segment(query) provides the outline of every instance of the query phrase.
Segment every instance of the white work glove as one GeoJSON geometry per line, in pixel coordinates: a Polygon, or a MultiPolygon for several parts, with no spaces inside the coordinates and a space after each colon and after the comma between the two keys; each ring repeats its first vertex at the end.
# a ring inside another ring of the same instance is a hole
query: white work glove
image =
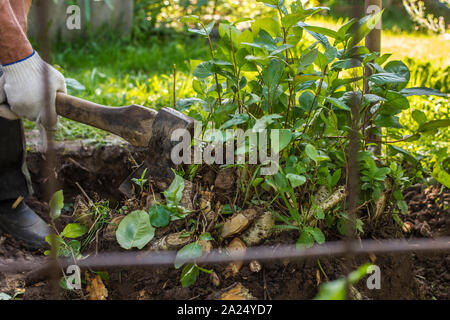
{"type": "Polygon", "coordinates": [[[4,90],[5,78],[2,71],[2,67],[0,65],[0,104],[4,103],[6,100],[6,96],[4,90]]]}
{"type": "Polygon", "coordinates": [[[35,122],[39,125],[43,125],[47,129],[51,130],[56,126],[57,118],[55,103],[57,92],[67,93],[66,89],[64,76],[58,71],[41,59],[36,51],[31,56],[21,61],[3,66],[4,78],[5,83],[4,90],[10,110],[14,114],[21,118],[25,118],[35,122]],[[45,115],[46,109],[46,93],[45,95],[46,86],[44,78],[44,70],[46,65],[48,69],[48,88],[49,92],[50,114],[45,115]]]}
{"type": "Polygon", "coordinates": [[[6,95],[4,91],[5,77],[3,74],[1,70],[1,65],[0,68],[0,117],[5,118],[9,120],[15,120],[19,119],[19,117],[11,111],[9,107],[5,104],[6,102],[6,95]]]}

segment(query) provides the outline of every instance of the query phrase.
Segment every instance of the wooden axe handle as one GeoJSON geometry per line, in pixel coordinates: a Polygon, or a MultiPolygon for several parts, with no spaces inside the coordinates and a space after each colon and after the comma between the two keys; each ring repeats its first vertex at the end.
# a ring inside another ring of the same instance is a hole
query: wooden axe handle
{"type": "Polygon", "coordinates": [[[153,122],[158,113],[151,109],[141,106],[133,105],[122,107],[116,107],[104,106],[61,93],[58,93],[56,99],[56,108],[57,114],[75,121],[89,125],[109,132],[119,136],[136,146],[143,147],[147,147],[151,138],[153,122]]]}

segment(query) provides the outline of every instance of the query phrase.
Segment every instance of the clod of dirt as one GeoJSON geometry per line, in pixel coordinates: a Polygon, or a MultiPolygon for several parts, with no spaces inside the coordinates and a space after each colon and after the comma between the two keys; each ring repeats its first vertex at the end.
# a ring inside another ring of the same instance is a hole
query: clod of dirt
{"type": "Polygon", "coordinates": [[[184,184],[185,186],[183,191],[182,198],[180,201],[180,205],[189,210],[194,210],[193,202],[194,194],[194,184],[189,181],[185,180],[184,179],[184,184]]]}
{"type": "Polygon", "coordinates": [[[99,275],[94,275],[96,276],[91,277],[87,271],[85,274],[87,285],[86,291],[88,295],[87,294],[87,299],[90,300],[106,300],[108,296],[108,292],[101,279],[99,275]]]}
{"type": "Polygon", "coordinates": [[[413,227],[412,223],[410,222],[405,222],[402,227],[402,230],[406,233],[410,233],[412,231],[413,227]]]}
{"type": "Polygon", "coordinates": [[[103,234],[103,238],[108,241],[113,241],[115,238],[116,240],[116,231],[120,223],[125,217],[125,215],[122,215],[114,217],[111,221],[110,221],[103,234]]]}
{"type": "Polygon", "coordinates": [[[201,248],[202,248],[202,252],[206,253],[206,254],[210,253],[213,247],[212,242],[208,240],[201,240],[198,242],[201,248]]]}
{"type": "Polygon", "coordinates": [[[220,279],[217,274],[216,272],[212,272],[210,278],[210,279],[214,286],[218,287],[219,285],[220,287],[220,279]]]}
{"type": "Polygon", "coordinates": [[[222,229],[221,236],[223,238],[228,238],[240,233],[249,225],[250,221],[241,213],[240,213],[225,222],[222,229]]]}
{"type": "Polygon", "coordinates": [[[227,253],[232,257],[236,258],[237,260],[233,262],[230,263],[225,270],[225,279],[229,278],[232,275],[237,275],[242,267],[243,263],[242,259],[245,255],[246,251],[246,247],[244,243],[238,238],[234,238],[227,247],[227,253]]]}
{"type": "Polygon", "coordinates": [[[169,235],[162,237],[164,238],[159,239],[151,245],[150,250],[158,251],[159,250],[177,250],[192,241],[192,237],[187,237],[186,238],[185,233],[180,232],[176,233],[170,234],[169,235]]]}
{"type": "Polygon", "coordinates": [[[212,294],[209,299],[220,300],[256,300],[254,296],[250,293],[250,291],[239,282],[237,282],[231,286],[221,292],[212,294]]]}
{"type": "Polygon", "coordinates": [[[220,170],[216,178],[215,183],[215,187],[220,190],[223,191],[227,192],[233,190],[234,185],[236,180],[235,169],[231,168],[226,168],[228,169],[224,169],[220,170]]]}
{"type": "Polygon", "coordinates": [[[241,238],[248,246],[254,246],[259,244],[265,240],[270,238],[274,232],[275,219],[270,212],[266,212],[261,216],[260,216],[248,230],[244,232],[241,238]]]}
{"type": "Polygon", "coordinates": [[[90,207],[88,204],[81,195],[78,195],[75,199],[74,204],[74,208],[73,217],[76,222],[84,226],[89,229],[91,228],[94,221],[90,207]]]}
{"type": "Polygon", "coordinates": [[[257,273],[261,271],[262,269],[262,267],[260,263],[259,262],[255,260],[255,261],[250,262],[249,266],[250,270],[254,273],[257,273]]]}
{"type": "Polygon", "coordinates": [[[251,222],[253,222],[258,215],[258,211],[253,208],[249,208],[251,209],[244,210],[226,221],[223,226],[221,234],[222,238],[228,238],[238,234],[245,230],[251,222]]]}
{"type": "MultiPolygon", "coordinates": [[[[319,207],[325,212],[326,212],[333,208],[342,201],[346,199],[346,188],[343,186],[341,186],[335,191],[331,194],[325,186],[321,186],[315,195],[314,200],[315,198],[315,204],[319,207]]],[[[309,213],[309,218],[313,217],[314,212],[312,207],[309,213]]]]}
{"type": "Polygon", "coordinates": [[[391,191],[391,184],[387,178],[384,183],[385,187],[385,191],[381,194],[380,198],[376,201],[376,209],[374,217],[374,221],[378,220],[378,219],[385,211],[386,205],[388,200],[388,196],[391,191]]]}

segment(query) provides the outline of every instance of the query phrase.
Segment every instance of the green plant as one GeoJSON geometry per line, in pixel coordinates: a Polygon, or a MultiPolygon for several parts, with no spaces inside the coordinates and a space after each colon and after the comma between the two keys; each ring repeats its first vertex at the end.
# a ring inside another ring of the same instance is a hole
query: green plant
{"type": "MultiPolygon", "coordinates": [[[[375,210],[376,204],[386,187],[385,182],[390,174],[394,180],[394,198],[400,210],[404,212],[405,206],[400,190],[407,184],[405,176],[409,174],[419,177],[416,172],[400,170],[399,155],[409,161],[415,158],[395,143],[406,143],[448,127],[448,118],[424,124],[408,135],[401,135],[403,128],[399,121],[399,114],[410,109],[412,96],[447,96],[440,91],[421,87],[407,88],[411,74],[406,64],[398,60],[388,61],[390,55],[371,52],[360,43],[381,18],[382,12],[356,20],[350,20],[336,30],[310,25],[304,22],[311,16],[327,8],[304,8],[301,1],[291,1],[289,6],[283,1],[260,1],[273,10],[274,15],[254,20],[243,18],[235,22],[222,21],[218,27],[220,37],[215,44],[211,43],[210,30],[214,29],[214,22],[206,26],[198,16],[190,15],[180,20],[190,25],[200,25],[201,29],[189,28],[190,31],[207,39],[211,53],[211,60],[195,61],[193,88],[198,95],[179,99],[178,107],[194,118],[205,123],[211,122],[214,128],[222,130],[231,128],[258,131],[264,129],[282,131],[278,143],[282,157],[277,175],[265,177],[260,174],[260,168],[250,164],[235,166],[241,170],[251,173],[243,184],[243,206],[256,201],[249,196],[250,187],[259,188],[257,201],[265,201],[282,224],[278,228],[294,228],[300,231],[299,245],[310,246],[315,242],[322,243],[325,239],[320,227],[330,208],[323,208],[313,194],[323,185],[331,192],[346,182],[348,170],[348,147],[351,134],[355,135],[360,146],[359,167],[361,178],[360,208],[375,210]],[[371,148],[378,142],[383,145],[382,154],[374,154],[371,148]],[[239,30],[238,24],[251,20],[251,29],[239,30]],[[365,75],[364,69],[370,70],[370,75],[365,75]],[[398,139],[391,141],[393,135],[398,139]]],[[[348,220],[345,206],[337,221],[348,220]]],[[[356,229],[362,231],[362,219],[356,219],[356,229]]],[[[248,153],[252,145],[247,143],[243,152],[248,153]]],[[[224,143],[230,138],[224,133],[224,143]]],[[[345,233],[342,223],[340,229],[345,233]]]]}

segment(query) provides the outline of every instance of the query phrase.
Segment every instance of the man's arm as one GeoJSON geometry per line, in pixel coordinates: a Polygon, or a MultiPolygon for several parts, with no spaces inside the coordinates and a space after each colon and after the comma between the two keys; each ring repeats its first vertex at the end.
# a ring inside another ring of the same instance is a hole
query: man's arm
{"type": "MultiPolygon", "coordinates": [[[[28,40],[25,33],[14,12],[10,4],[9,0],[0,0],[0,63],[4,65],[29,57],[33,52],[32,46],[28,40]]],[[[25,13],[28,11],[27,4],[21,1],[15,0],[15,7],[19,12],[26,9],[25,13]]],[[[25,29],[26,27],[26,14],[25,16],[25,29]]],[[[20,19],[22,19],[22,15],[20,19]]]]}

